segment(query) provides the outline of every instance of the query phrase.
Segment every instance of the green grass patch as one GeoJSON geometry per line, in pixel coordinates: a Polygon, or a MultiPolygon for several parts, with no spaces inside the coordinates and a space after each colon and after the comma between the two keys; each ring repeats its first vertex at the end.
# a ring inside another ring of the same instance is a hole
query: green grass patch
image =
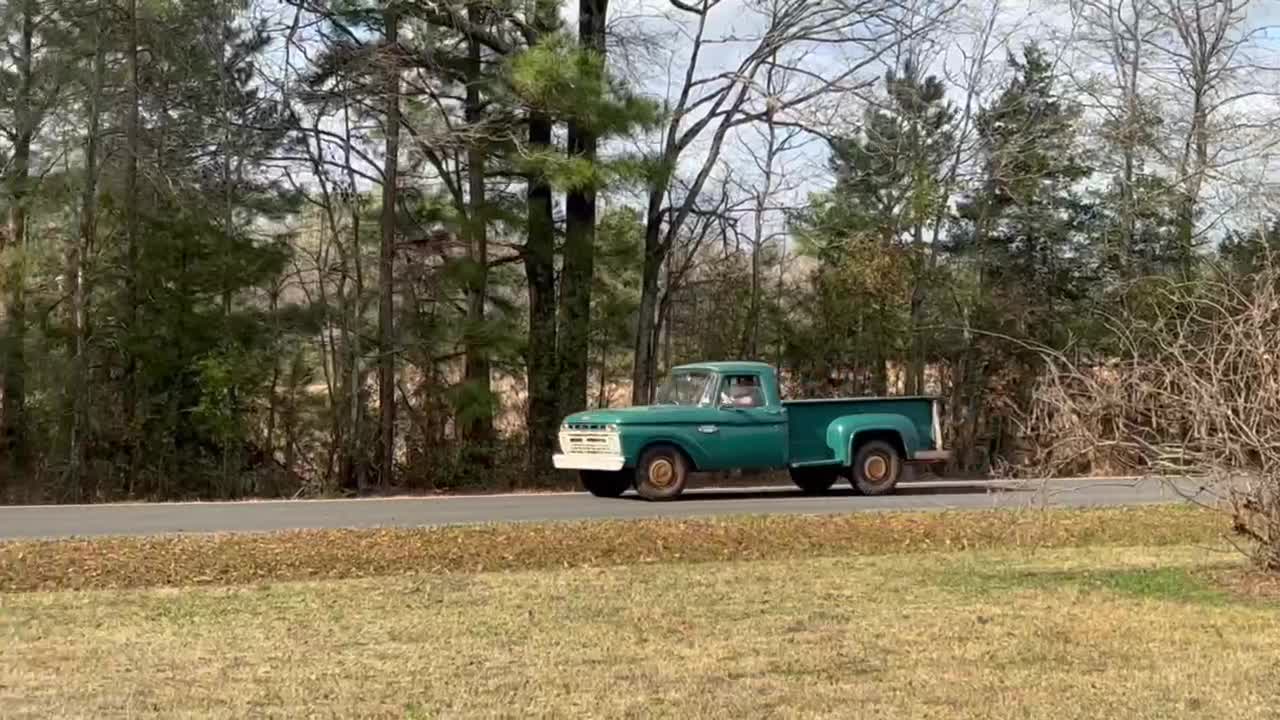
{"type": "Polygon", "coordinates": [[[991,549],[1142,545],[1151,546],[1219,542],[1228,527],[1222,515],[1185,506],[1086,510],[1003,510],[950,512],[872,513],[814,516],[762,516],[689,520],[647,520],[401,529],[304,531],[263,534],[204,535],[13,542],[0,544],[0,592],[73,589],[119,589],[164,586],[244,585],[261,582],[377,577],[426,572],[439,574],[624,565],[658,562],[689,563],[740,560],[777,560],[856,555],[863,556],[991,549]]]}
{"type": "Polygon", "coordinates": [[[1155,567],[1134,569],[1074,570],[1067,571],[1047,569],[988,570],[956,569],[936,579],[942,586],[971,593],[988,595],[1019,590],[1069,589],[1082,592],[1101,592],[1144,599],[1197,604],[1220,604],[1240,599],[1216,584],[1209,574],[1214,568],[1155,567]]]}

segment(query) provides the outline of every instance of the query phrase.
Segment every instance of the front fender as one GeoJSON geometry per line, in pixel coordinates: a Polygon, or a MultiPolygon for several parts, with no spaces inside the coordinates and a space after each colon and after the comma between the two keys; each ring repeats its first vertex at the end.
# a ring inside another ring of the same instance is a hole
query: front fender
{"type": "Polygon", "coordinates": [[[669,445],[680,449],[692,462],[695,468],[706,467],[709,461],[709,456],[703,444],[704,438],[697,433],[696,425],[671,427],[645,427],[627,428],[622,432],[621,441],[626,467],[633,468],[638,464],[641,455],[645,449],[655,445],[669,445]]]}
{"type": "Polygon", "coordinates": [[[907,459],[913,458],[922,446],[918,431],[909,419],[900,415],[890,414],[861,414],[842,416],[835,419],[827,426],[826,442],[834,457],[841,465],[848,465],[853,461],[850,456],[854,439],[861,433],[870,432],[894,432],[901,440],[907,459]]]}

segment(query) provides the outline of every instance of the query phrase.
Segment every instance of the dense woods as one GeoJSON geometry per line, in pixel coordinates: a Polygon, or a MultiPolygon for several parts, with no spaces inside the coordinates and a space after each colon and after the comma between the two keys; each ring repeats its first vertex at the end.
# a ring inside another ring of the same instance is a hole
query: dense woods
{"type": "MultiPolygon", "coordinates": [[[[1218,287],[1275,299],[1272,253],[1280,247],[1280,198],[1273,166],[1280,146],[1280,13],[1269,3],[1232,0],[577,0],[0,0],[0,499],[58,502],[518,487],[552,483],[550,456],[561,416],[586,407],[647,403],[666,368],[693,359],[763,359],[779,366],[793,395],[942,394],[958,472],[983,472],[1051,455],[1054,434],[1070,435],[1069,391],[1111,361],[1135,358],[1134,328],[1204,324],[1218,287]]],[[[1063,465],[1080,472],[1110,469],[1116,453],[1093,453],[1088,442],[1063,465]]],[[[1266,363],[1280,337],[1239,332],[1266,363]]],[[[1134,428],[1178,434],[1135,411],[1124,415],[1134,428]]],[[[1239,298],[1229,316],[1278,310],[1239,298]]],[[[1179,345],[1183,367],[1195,368],[1195,343],[1179,345]]],[[[1094,419],[1116,407],[1087,405],[1094,419]]]]}

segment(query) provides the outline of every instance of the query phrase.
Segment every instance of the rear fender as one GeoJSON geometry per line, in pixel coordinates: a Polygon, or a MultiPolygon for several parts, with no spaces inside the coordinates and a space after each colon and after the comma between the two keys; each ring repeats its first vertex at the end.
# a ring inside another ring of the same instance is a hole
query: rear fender
{"type": "Polygon", "coordinates": [[[855,444],[859,436],[869,433],[892,433],[898,437],[905,452],[904,460],[912,459],[922,446],[918,431],[909,419],[900,415],[888,414],[862,414],[843,416],[835,419],[828,426],[826,436],[827,445],[840,465],[846,466],[851,465],[855,444]]]}

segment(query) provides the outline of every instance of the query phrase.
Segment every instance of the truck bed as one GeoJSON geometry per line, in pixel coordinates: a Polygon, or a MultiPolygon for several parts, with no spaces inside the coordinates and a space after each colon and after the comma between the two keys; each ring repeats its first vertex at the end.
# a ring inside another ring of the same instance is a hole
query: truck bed
{"type": "Polygon", "coordinates": [[[933,410],[935,398],[926,396],[902,396],[898,397],[880,397],[784,400],[783,405],[787,410],[789,430],[789,460],[792,465],[817,465],[835,461],[833,450],[827,443],[826,430],[833,420],[842,416],[866,414],[893,414],[906,416],[916,428],[921,438],[931,445],[935,438],[933,410]]]}

